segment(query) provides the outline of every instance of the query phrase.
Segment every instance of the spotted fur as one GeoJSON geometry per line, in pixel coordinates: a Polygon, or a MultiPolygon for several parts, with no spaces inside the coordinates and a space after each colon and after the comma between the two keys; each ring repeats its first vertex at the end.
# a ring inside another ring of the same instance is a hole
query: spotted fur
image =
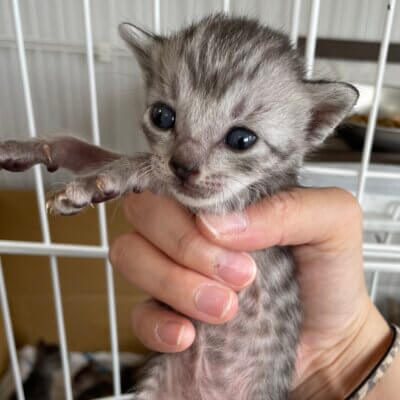
{"type": "MultiPolygon", "coordinates": [[[[177,116],[174,131],[169,133],[157,131],[145,113],[142,126],[150,144],[164,165],[172,155],[201,166],[201,175],[198,182],[199,192],[194,198],[181,193],[172,185],[168,191],[193,211],[210,211],[220,213],[242,209],[264,197],[297,184],[297,172],[306,153],[320,143],[352,107],[357,97],[356,90],[345,84],[331,82],[305,83],[302,62],[283,35],[260,25],[258,21],[217,15],[205,19],[173,35],[153,40],[149,37],[143,38],[134,26],[121,24],[121,33],[134,50],[146,53],[145,76],[152,76],[147,82],[148,95],[147,105],[161,100],[174,108],[177,116]],[[221,141],[229,128],[236,125],[248,127],[261,136],[260,144],[242,154],[229,151],[221,141]],[[215,197],[206,184],[211,182],[218,187],[215,197]]],[[[220,400],[224,399],[245,400],[286,400],[289,394],[301,321],[301,313],[292,255],[288,249],[275,247],[253,253],[259,272],[253,285],[239,294],[239,313],[233,320],[221,326],[211,326],[196,322],[197,337],[192,347],[180,354],[159,355],[147,365],[147,377],[136,386],[136,400],[220,400]]]]}

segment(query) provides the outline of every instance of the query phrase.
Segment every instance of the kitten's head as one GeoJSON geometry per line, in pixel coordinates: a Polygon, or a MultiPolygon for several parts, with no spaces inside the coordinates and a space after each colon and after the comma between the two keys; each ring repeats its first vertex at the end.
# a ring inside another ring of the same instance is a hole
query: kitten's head
{"type": "Polygon", "coordinates": [[[170,36],[157,36],[130,24],[120,24],[120,33],[133,50],[144,73],[147,90],[147,107],[143,117],[142,128],[158,161],[154,169],[169,190],[181,203],[193,208],[225,209],[242,207],[256,198],[294,184],[296,172],[307,152],[317,147],[352,108],[358,97],[356,89],[345,83],[321,81],[305,81],[302,63],[285,36],[261,25],[255,20],[214,15],[170,36]]]}

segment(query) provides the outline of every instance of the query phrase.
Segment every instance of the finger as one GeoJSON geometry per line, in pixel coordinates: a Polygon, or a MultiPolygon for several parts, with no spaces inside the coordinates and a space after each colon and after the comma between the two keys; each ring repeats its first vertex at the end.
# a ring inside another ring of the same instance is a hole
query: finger
{"type": "Polygon", "coordinates": [[[328,246],[337,245],[334,240],[341,241],[344,246],[349,235],[361,235],[361,210],[355,198],[348,192],[338,188],[308,189],[297,188],[292,190],[280,193],[251,206],[244,213],[236,213],[226,216],[200,215],[197,219],[197,223],[200,230],[206,237],[217,244],[236,250],[249,251],[279,245],[319,244],[328,246]],[[346,236],[342,233],[346,231],[346,236]]]}
{"type": "Polygon", "coordinates": [[[172,199],[165,196],[157,196],[148,192],[140,195],[128,195],[124,203],[125,215],[135,230],[177,263],[228,285],[236,290],[246,287],[254,280],[256,269],[255,263],[251,256],[246,253],[228,251],[210,242],[201,234],[196,226],[194,216],[172,199]]]}
{"type": "Polygon", "coordinates": [[[182,351],[189,347],[193,342],[195,337],[195,329],[193,325],[190,321],[174,311],[170,310],[153,300],[148,300],[136,306],[132,314],[132,324],[134,332],[141,342],[147,347],[155,351],[164,352],[177,352],[182,351]]]}
{"type": "Polygon", "coordinates": [[[196,272],[183,268],[171,260],[145,239],[135,232],[120,237],[115,241],[110,250],[110,258],[113,265],[138,287],[150,294],[155,298],[184,314],[196,319],[215,324],[223,323],[232,318],[237,310],[237,296],[233,290],[196,272]]]}

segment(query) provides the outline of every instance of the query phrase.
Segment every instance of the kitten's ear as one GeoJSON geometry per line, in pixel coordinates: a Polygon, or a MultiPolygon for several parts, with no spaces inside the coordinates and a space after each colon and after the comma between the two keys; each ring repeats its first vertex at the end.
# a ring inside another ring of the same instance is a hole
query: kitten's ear
{"type": "Polygon", "coordinates": [[[357,101],[359,96],[358,90],[353,86],[347,83],[342,82],[320,81],[303,81],[309,91],[313,102],[312,113],[307,135],[307,141],[314,147],[320,145],[326,138],[351,110],[357,101]]]}
{"type": "Polygon", "coordinates": [[[133,51],[136,56],[139,63],[144,70],[149,70],[151,62],[150,53],[152,46],[156,43],[162,41],[162,38],[140,27],[134,25],[130,23],[121,23],[119,26],[119,31],[120,35],[127,43],[133,51]]]}

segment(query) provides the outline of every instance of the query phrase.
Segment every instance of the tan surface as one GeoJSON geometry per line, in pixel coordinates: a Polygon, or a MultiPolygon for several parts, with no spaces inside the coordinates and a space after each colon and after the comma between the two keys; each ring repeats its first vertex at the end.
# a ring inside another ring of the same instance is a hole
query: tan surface
{"type": "MultiPolygon", "coordinates": [[[[68,342],[70,350],[92,351],[109,349],[109,342],[106,286],[103,261],[86,259],[59,258],[59,267],[68,342]]],[[[10,306],[14,327],[15,338],[18,346],[35,342],[40,338],[50,342],[57,342],[57,334],[49,268],[47,257],[16,256],[3,255],[2,259],[10,306]]],[[[40,226],[36,206],[36,196],[33,192],[13,191],[1,191],[0,196],[0,239],[37,241],[41,240],[40,226]]],[[[95,209],[89,209],[80,215],[72,217],[50,217],[52,239],[56,242],[88,244],[98,244],[97,213],[95,209]]],[[[134,304],[143,298],[143,294],[136,290],[116,273],[115,278],[117,296],[118,326],[121,350],[143,351],[144,349],[132,335],[130,327],[130,313],[134,304]]],[[[110,239],[130,229],[123,218],[119,202],[113,202],[107,209],[110,239]]],[[[7,360],[2,318],[0,324],[0,373],[4,370],[7,360]]]]}

